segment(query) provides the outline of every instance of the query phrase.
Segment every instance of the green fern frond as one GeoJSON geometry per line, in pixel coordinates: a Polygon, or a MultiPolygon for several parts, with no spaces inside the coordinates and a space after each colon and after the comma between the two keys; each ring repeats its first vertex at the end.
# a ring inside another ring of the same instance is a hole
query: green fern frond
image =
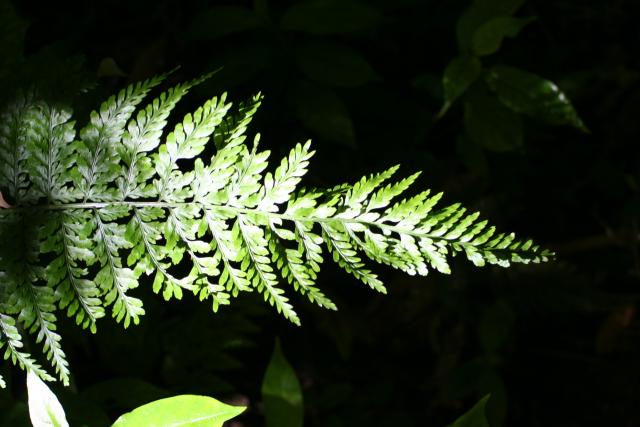
{"type": "Polygon", "coordinates": [[[132,85],[105,101],[78,133],[68,108],[41,102],[34,93],[20,95],[0,116],[0,189],[12,206],[0,209],[0,232],[4,243],[0,250],[0,343],[13,363],[52,379],[29,354],[22,352],[22,330],[35,334],[58,377],[68,384],[70,372],[56,328],[56,313],[62,310],[82,327],[95,332],[98,321],[107,311],[125,327],[138,323],[144,312],[142,301],[130,295],[144,276],[153,276],[153,290],[166,298],[180,299],[186,291],[211,302],[214,311],[244,291],[255,291],[294,324],[301,323],[283,284],[322,307],[335,310],[336,306],[317,285],[324,249],[339,266],[375,290],[387,292],[381,280],[371,269],[369,259],[412,274],[425,275],[431,270],[450,273],[449,258],[460,253],[476,265],[544,262],[552,255],[529,241],[517,241],[513,234],[500,234],[458,204],[437,208],[441,195],[426,191],[398,200],[415,183],[419,173],[393,182],[398,166],[328,190],[308,189],[299,186],[313,154],[310,143],[297,144],[272,173],[268,166],[269,151],[260,151],[257,135],[250,146],[245,141],[248,127],[263,98],[259,94],[235,109],[223,96],[213,98],[178,122],[170,132],[166,129],[170,113],[191,88],[209,76],[165,90],[145,106],[143,100],[165,75],[132,85]],[[204,155],[210,142],[216,147],[214,155],[204,155]]]}

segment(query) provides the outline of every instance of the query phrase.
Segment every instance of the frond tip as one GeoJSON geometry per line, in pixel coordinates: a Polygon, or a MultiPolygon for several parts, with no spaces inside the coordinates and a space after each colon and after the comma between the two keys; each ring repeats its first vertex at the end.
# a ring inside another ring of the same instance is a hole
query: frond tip
{"type": "Polygon", "coordinates": [[[203,78],[168,89],[145,106],[139,107],[151,88],[161,83],[161,77],[131,86],[105,101],[90,117],[90,123],[77,132],[70,110],[41,102],[34,93],[20,98],[3,113],[0,128],[0,186],[7,202],[0,205],[0,343],[6,359],[47,379],[52,378],[24,351],[20,329],[33,333],[62,381],[69,382],[69,369],[56,328],[56,311],[63,310],[80,326],[95,332],[97,321],[110,309],[112,316],[126,327],[138,323],[144,312],[142,301],[130,295],[142,276],[154,275],[153,289],[167,298],[182,298],[185,291],[210,300],[214,311],[243,291],[255,291],[294,324],[301,322],[282,286],[286,284],[321,307],[337,309],[316,283],[325,249],[339,266],[375,290],[387,292],[381,280],[371,269],[370,261],[382,263],[412,275],[426,275],[431,269],[450,274],[449,258],[460,253],[477,266],[546,261],[552,255],[529,241],[517,241],[513,234],[500,233],[458,204],[437,208],[441,195],[425,191],[402,199],[419,174],[392,182],[398,166],[331,190],[311,190],[299,187],[313,154],[310,143],[297,144],[272,173],[268,170],[269,151],[260,151],[257,136],[250,147],[245,141],[247,128],[262,99],[259,95],[235,109],[225,95],[211,99],[167,132],[168,116],[182,97],[203,78]],[[215,145],[215,155],[204,156],[208,145],[215,145]]]}

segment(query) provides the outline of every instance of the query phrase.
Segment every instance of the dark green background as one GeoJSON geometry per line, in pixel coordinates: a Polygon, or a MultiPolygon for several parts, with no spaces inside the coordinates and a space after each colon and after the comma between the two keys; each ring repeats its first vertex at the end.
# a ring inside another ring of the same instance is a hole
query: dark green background
{"type": "MultiPolygon", "coordinates": [[[[200,393],[251,405],[240,420],[245,426],[262,425],[260,383],[277,335],[304,388],[306,426],[444,426],[489,391],[493,394],[488,408],[493,426],[640,426],[636,409],[640,386],[640,325],[635,317],[640,283],[640,157],[637,149],[640,121],[640,4],[634,0],[526,1],[514,16],[535,18],[517,37],[505,39],[498,53],[481,58],[485,67],[507,64],[553,80],[569,97],[590,133],[510,113],[482,131],[510,135],[500,146],[458,142],[465,123],[464,103],[475,102],[479,116],[490,114],[497,101],[478,86],[436,120],[443,103],[442,75],[448,63],[457,56],[456,22],[469,5],[468,1],[400,0],[295,2],[258,0],[250,2],[144,0],[100,2],[12,2],[23,22],[4,32],[17,38],[2,54],[2,99],[7,99],[15,87],[39,81],[58,99],[73,99],[79,123],[104,98],[128,83],[179,67],[171,81],[189,79],[222,66],[222,70],[180,104],[185,112],[223,90],[237,102],[260,90],[266,98],[250,130],[262,133],[262,144],[279,158],[297,142],[312,138],[316,152],[305,185],[329,186],[398,164],[405,175],[423,170],[418,186],[445,192],[447,201],[461,201],[503,227],[558,251],[558,260],[542,266],[476,269],[464,262],[453,262],[453,274],[414,278],[378,267],[389,288],[389,296],[376,295],[326,262],[318,284],[340,306],[337,313],[317,310],[299,297],[292,298],[304,321],[301,329],[285,322],[255,296],[242,296],[216,315],[194,301],[165,304],[148,289],[141,289],[148,313],[141,325],[126,332],[106,319],[96,336],[86,336],[67,320],[61,330],[76,381],[70,392],[60,392],[73,417],[81,420],[90,400],[111,417],[153,398],[181,392],[200,393]],[[104,64],[111,57],[123,75],[104,64]],[[24,46],[20,42],[20,28],[25,30],[24,46]]],[[[22,398],[21,374],[17,374],[0,401],[6,426],[22,410],[10,400],[22,398]]],[[[101,425],[95,408],[92,423],[101,425]]],[[[508,7],[509,0],[492,1],[508,7]]]]}

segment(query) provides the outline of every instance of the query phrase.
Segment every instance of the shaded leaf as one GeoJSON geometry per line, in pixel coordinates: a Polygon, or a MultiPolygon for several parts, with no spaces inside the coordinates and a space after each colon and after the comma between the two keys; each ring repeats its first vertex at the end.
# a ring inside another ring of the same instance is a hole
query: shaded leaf
{"type": "Polygon", "coordinates": [[[470,52],[472,47],[472,42],[475,32],[484,24],[493,18],[500,17],[507,17],[512,15],[523,5],[525,0],[474,0],[473,2],[460,17],[457,23],[456,30],[459,49],[463,52],[470,52]]]}
{"type": "Polygon", "coordinates": [[[152,402],[142,406],[118,418],[112,427],[138,427],[142,426],[151,427],[177,426],[192,427],[222,427],[224,422],[235,417],[244,411],[247,407],[228,405],[210,397],[193,395],[181,395],[152,402]]]}
{"type": "Polygon", "coordinates": [[[321,83],[336,87],[355,87],[381,79],[378,75],[359,52],[344,45],[325,43],[310,43],[302,46],[297,53],[297,63],[302,72],[310,78],[321,83]]]}
{"type": "Polygon", "coordinates": [[[284,30],[297,31],[320,35],[327,34],[337,34],[358,32],[375,27],[380,19],[379,11],[366,4],[353,1],[335,0],[314,0],[303,2],[298,2],[291,6],[284,14],[281,21],[281,26],[284,30]]]}
{"type": "Polygon", "coordinates": [[[190,39],[197,40],[213,40],[230,34],[242,32],[251,29],[259,27],[261,23],[259,18],[251,9],[239,6],[213,6],[197,14],[187,31],[187,35],[190,39]]]}
{"type": "Polygon", "coordinates": [[[319,87],[309,82],[302,81],[292,85],[292,99],[298,117],[304,126],[325,138],[333,142],[350,146],[355,146],[355,137],[353,125],[346,107],[337,94],[332,89],[319,87]]]}
{"type": "Polygon", "coordinates": [[[470,56],[459,56],[451,61],[445,69],[442,81],[444,92],[444,104],[438,116],[442,116],[448,110],[455,100],[463,94],[480,75],[482,68],[482,64],[476,57],[470,56]]]}
{"type": "Polygon", "coordinates": [[[29,406],[29,414],[33,427],[68,427],[68,423],[65,416],[64,410],[55,395],[39,377],[33,371],[29,371],[27,375],[28,402],[29,406]]]}
{"type": "Polygon", "coordinates": [[[505,16],[501,16],[492,19],[483,24],[474,33],[472,39],[472,51],[477,55],[481,56],[493,54],[499,50],[504,38],[508,37],[512,38],[518,35],[521,30],[527,25],[536,19],[535,17],[523,18],[517,18],[505,16]]]}
{"type": "Polygon", "coordinates": [[[551,124],[562,125],[570,125],[583,131],[588,131],[569,100],[556,84],[535,74],[512,67],[502,66],[497,66],[486,72],[486,80],[491,88],[495,91],[501,102],[516,112],[528,115],[551,124]]]}
{"type": "Polygon", "coordinates": [[[514,112],[503,105],[494,97],[486,93],[476,91],[465,101],[464,124],[466,132],[472,141],[482,147],[492,151],[501,152],[514,150],[522,146],[523,136],[521,118],[514,112]]]}
{"type": "Polygon", "coordinates": [[[488,401],[491,395],[488,395],[483,398],[467,412],[459,418],[452,424],[448,427],[490,427],[485,414],[485,408],[488,401]]]}
{"type": "Polygon", "coordinates": [[[262,386],[262,394],[265,406],[266,423],[267,427],[302,427],[304,414],[303,399],[300,383],[293,369],[282,353],[279,340],[276,340],[274,351],[266,371],[262,386]]]}

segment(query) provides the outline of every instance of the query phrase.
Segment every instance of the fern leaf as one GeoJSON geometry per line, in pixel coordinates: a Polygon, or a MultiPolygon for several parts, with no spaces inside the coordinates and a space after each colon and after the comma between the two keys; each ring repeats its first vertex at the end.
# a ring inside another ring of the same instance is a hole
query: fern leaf
{"type": "Polygon", "coordinates": [[[27,370],[32,371],[45,380],[52,381],[54,380],[35,360],[31,358],[30,354],[20,351],[23,346],[22,338],[16,326],[15,318],[4,314],[0,314],[0,351],[5,346],[4,357],[5,360],[11,360],[12,363],[17,365],[21,368],[27,370]]]}
{"type": "Polygon", "coordinates": [[[53,313],[55,310],[55,297],[52,289],[45,286],[35,286],[27,284],[20,287],[18,295],[20,297],[21,307],[19,315],[19,320],[30,333],[37,333],[36,342],[38,343],[42,342],[44,351],[47,358],[51,363],[59,377],[65,385],[69,385],[70,375],[68,362],[61,346],[61,337],[56,331],[56,317],[53,313]]]}
{"type": "Polygon", "coordinates": [[[26,161],[28,156],[27,141],[29,130],[29,125],[33,120],[33,94],[21,94],[17,96],[12,105],[0,114],[0,186],[5,192],[5,197],[14,200],[16,204],[20,204],[28,188],[26,161]]]}
{"type": "Polygon", "coordinates": [[[75,136],[74,124],[69,121],[71,114],[69,110],[37,102],[28,118],[30,125],[27,135],[26,149],[28,154],[26,165],[31,183],[32,199],[46,198],[49,202],[68,202],[76,198],[65,184],[71,181],[71,176],[68,172],[75,163],[76,159],[72,142],[75,136]]]}
{"type": "Polygon", "coordinates": [[[356,249],[343,226],[339,221],[333,221],[332,223],[322,224],[323,233],[326,238],[325,242],[335,262],[336,262],[349,273],[374,289],[382,293],[386,293],[386,289],[382,283],[373,272],[367,269],[358,254],[356,249]]]}
{"type": "Polygon", "coordinates": [[[78,170],[84,179],[78,182],[78,186],[86,200],[93,200],[97,199],[110,200],[113,196],[106,184],[117,177],[119,171],[116,147],[123,135],[126,123],[134,112],[136,107],[144,98],[151,89],[161,83],[167,76],[163,75],[139,83],[133,84],[124,89],[116,96],[112,96],[102,104],[99,111],[93,111],[90,116],[90,122],[80,131],[81,145],[78,150],[79,160],[78,170]],[[98,188],[93,187],[98,184],[98,188]]]}
{"type": "Polygon", "coordinates": [[[303,145],[297,144],[288,157],[283,159],[280,165],[276,170],[274,174],[267,172],[264,179],[264,188],[265,192],[264,196],[257,206],[258,210],[273,212],[277,211],[279,205],[288,201],[302,177],[307,171],[309,160],[314,153],[309,151],[310,141],[308,141],[303,145]]]}
{"type": "Polygon", "coordinates": [[[0,115],[0,186],[12,202],[0,204],[0,231],[6,244],[0,247],[0,345],[6,349],[4,358],[47,379],[52,379],[22,348],[16,321],[36,337],[60,379],[68,384],[70,373],[57,330],[56,311],[64,310],[82,327],[94,331],[106,308],[125,327],[138,323],[144,312],[142,302],[132,294],[146,276],[153,276],[152,288],[166,299],[181,298],[186,291],[211,302],[214,312],[242,292],[256,291],[291,322],[301,323],[280,281],[323,308],[337,309],[317,283],[325,249],[340,267],[375,290],[386,292],[385,286],[369,265],[369,260],[412,274],[426,275],[431,269],[450,274],[450,258],[460,253],[477,266],[546,261],[552,255],[529,240],[520,241],[511,233],[501,233],[458,204],[438,208],[442,193],[433,195],[427,190],[405,198],[420,174],[392,181],[399,166],[326,190],[299,187],[313,153],[309,142],[297,144],[273,171],[268,170],[269,151],[258,151],[259,135],[249,147],[245,142],[248,127],[262,100],[259,94],[235,108],[223,96],[210,99],[192,113],[188,113],[164,136],[171,112],[191,88],[209,76],[167,89],[145,106],[144,97],[165,78],[161,76],[129,87],[104,102],[78,134],[69,109],[40,101],[35,93],[23,94],[0,115]],[[208,142],[216,146],[215,154],[205,159],[208,142]]]}
{"type": "Polygon", "coordinates": [[[260,106],[263,98],[261,94],[258,93],[245,102],[241,103],[235,112],[224,119],[222,123],[216,129],[212,139],[217,149],[220,150],[226,146],[231,142],[242,138],[246,131],[254,115],[260,106]]]}
{"type": "MultiPolygon", "coordinates": [[[[278,229],[275,223],[270,223],[270,231],[267,231],[267,237],[269,241],[269,249],[272,255],[272,260],[281,272],[281,275],[293,286],[295,291],[307,296],[310,302],[315,303],[321,307],[333,310],[337,310],[336,305],[315,285],[316,273],[318,266],[317,261],[313,260],[309,261],[305,260],[303,245],[295,249],[287,249],[281,240],[283,238],[283,231],[278,229]]],[[[287,240],[295,240],[295,235],[292,237],[287,236],[287,240]]]]}
{"type": "Polygon", "coordinates": [[[289,320],[300,326],[300,321],[292,306],[284,295],[284,291],[277,286],[278,281],[273,268],[268,257],[268,244],[262,229],[250,221],[247,217],[240,215],[233,230],[236,239],[241,238],[244,244],[239,256],[241,263],[241,269],[247,272],[247,278],[256,289],[264,295],[264,299],[276,307],[277,311],[281,313],[289,320]]]}
{"type": "Polygon", "coordinates": [[[130,210],[126,207],[113,207],[105,209],[94,209],[93,213],[97,227],[96,237],[94,249],[97,258],[100,264],[100,269],[96,276],[95,280],[104,296],[105,307],[113,304],[112,313],[117,322],[123,322],[125,329],[132,320],[134,324],[139,324],[139,317],[145,313],[140,299],[126,295],[128,291],[138,286],[137,278],[133,271],[127,267],[123,267],[120,255],[121,250],[130,248],[131,244],[125,237],[126,229],[123,225],[114,222],[110,222],[128,215],[130,210]]]}

